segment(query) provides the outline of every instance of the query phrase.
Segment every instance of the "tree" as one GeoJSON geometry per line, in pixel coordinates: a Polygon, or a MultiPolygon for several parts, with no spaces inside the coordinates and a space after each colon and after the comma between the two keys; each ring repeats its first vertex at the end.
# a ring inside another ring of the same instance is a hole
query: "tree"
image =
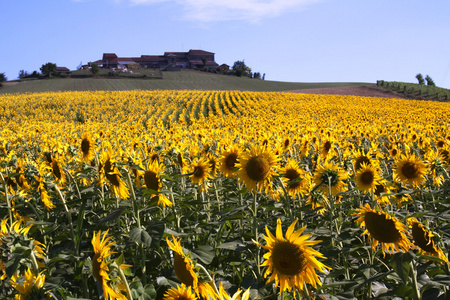
{"type": "Polygon", "coordinates": [[[0,87],[1,87],[3,82],[7,81],[7,76],[6,78],[5,73],[0,73],[0,87]]]}
{"type": "Polygon", "coordinates": [[[419,84],[420,85],[424,85],[425,83],[425,82],[421,73],[418,73],[415,78],[418,80],[419,84]]]}
{"type": "Polygon", "coordinates": [[[428,75],[426,75],[425,80],[427,81],[427,85],[430,86],[435,86],[435,84],[431,77],[428,75]]]}
{"type": "Polygon", "coordinates": [[[251,68],[247,66],[244,61],[238,61],[234,62],[232,69],[235,74],[240,77],[243,76],[248,76],[251,72],[251,68]]]}
{"type": "Polygon", "coordinates": [[[56,72],[56,64],[49,62],[46,64],[42,65],[42,67],[40,69],[43,75],[47,77],[52,77],[56,72]]]}
{"type": "Polygon", "coordinates": [[[93,75],[95,75],[99,72],[99,68],[97,64],[95,63],[94,62],[91,66],[91,69],[90,70],[93,75]]]}
{"type": "Polygon", "coordinates": [[[30,75],[29,73],[28,75],[28,72],[24,70],[20,70],[19,73],[19,77],[17,78],[21,79],[26,77],[30,75]]]}

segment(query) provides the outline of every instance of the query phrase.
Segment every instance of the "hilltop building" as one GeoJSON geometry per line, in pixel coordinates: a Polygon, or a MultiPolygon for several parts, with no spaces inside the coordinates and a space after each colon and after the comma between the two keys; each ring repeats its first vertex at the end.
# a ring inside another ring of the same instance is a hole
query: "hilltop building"
{"type": "Polygon", "coordinates": [[[214,53],[201,50],[190,50],[187,52],[165,52],[164,55],[142,55],[139,57],[119,57],[114,53],[104,53],[102,59],[102,60],[95,62],[99,67],[111,69],[112,68],[126,68],[131,64],[137,64],[141,68],[156,68],[165,69],[169,71],[178,71],[181,69],[200,69],[204,67],[208,67],[217,68],[219,65],[215,62],[214,53]]]}

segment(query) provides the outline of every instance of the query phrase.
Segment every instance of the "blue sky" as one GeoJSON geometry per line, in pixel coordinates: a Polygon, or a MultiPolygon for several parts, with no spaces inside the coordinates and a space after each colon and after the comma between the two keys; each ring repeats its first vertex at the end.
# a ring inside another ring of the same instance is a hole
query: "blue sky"
{"type": "Polygon", "coordinates": [[[9,80],[17,79],[20,69],[32,72],[48,62],[74,69],[80,64],[101,59],[103,52],[113,52],[122,57],[146,55],[160,55],[167,51],[187,51],[191,49],[201,49],[215,53],[216,62],[232,65],[235,60],[242,60],[255,71],[266,74],[266,80],[301,82],[375,82],[379,79],[393,81],[416,82],[415,75],[420,73],[431,76],[438,86],[450,88],[450,0],[419,1],[413,0],[194,0],[0,0],[2,30],[0,34],[0,73],[4,72],[9,80]]]}

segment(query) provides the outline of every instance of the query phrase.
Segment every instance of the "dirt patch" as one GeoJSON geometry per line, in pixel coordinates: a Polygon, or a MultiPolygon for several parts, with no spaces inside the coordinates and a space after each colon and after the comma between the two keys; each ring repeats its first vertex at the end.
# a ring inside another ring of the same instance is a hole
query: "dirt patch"
{"type": "Polygon", "coordinates": [[[416,98],[381,88],[375,85],[368,85],[366,86],[357,86],[339,87],[325,88],[311,89],[307,89],[284,91],[287,92],[297,93],[314,94],[342,95],[362,96],[371,97],[393,98],[408,99],[416,99],[416,98]]]}
{"type": "Polygon", "coordinates": [[[6,81],[8,82],[3,82],[3,85],[6,86],[11,86],[15,85],[19,83],[19,81],[6,81]]]}

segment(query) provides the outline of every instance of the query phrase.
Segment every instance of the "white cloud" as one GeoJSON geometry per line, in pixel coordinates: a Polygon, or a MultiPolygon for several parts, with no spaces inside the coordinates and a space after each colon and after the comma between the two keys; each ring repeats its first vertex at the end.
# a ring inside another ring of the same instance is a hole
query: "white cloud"
{"type": "Polygon", "coordinates": [[[174,5],[178,5],[183,9],[185,18],[191,20],[205,22],[233,20],[242,20],[252,22],[257,22],[263,19],[268,18],[276,17],[291,11],[303,9],[305,6],[324,1],[322,0],[127,0],[134,5],[149,5],[162,2],[173,2],[174,5]]]}
{"type": "Polygon", "coordinates": [[[244,20],[252,22],[257,22],[262,19],[280,16],[284,13],[300,9],[311,3],[319,2],[319,0],[228,0],[224,1],[206,0],[185,0],[186,17],[189,19],[204,21],[225,20],[244,20]]]}

